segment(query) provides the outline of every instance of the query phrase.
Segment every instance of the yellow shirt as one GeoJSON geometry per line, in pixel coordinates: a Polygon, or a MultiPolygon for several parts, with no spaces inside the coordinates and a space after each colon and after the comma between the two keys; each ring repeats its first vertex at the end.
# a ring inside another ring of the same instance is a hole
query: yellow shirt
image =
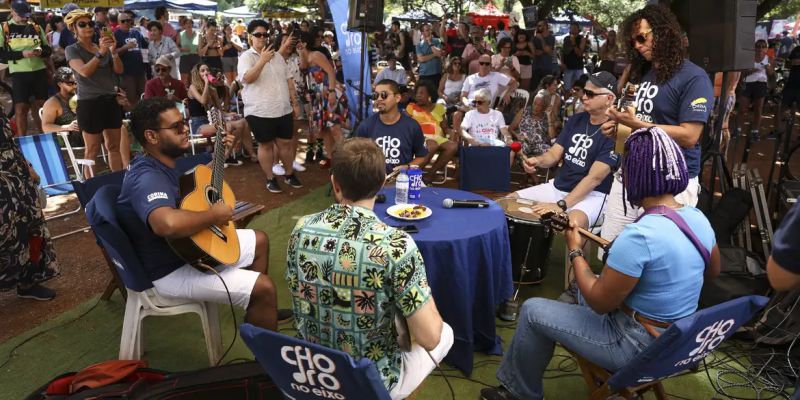
{"type": "Polygon", "coordinates": [[[434,106],[433,110],[429,112],[416,104],[412,103],[407,106],[406,110],[409,115],[419,123],[425,136],[444,138],[444,135],[442,130],[441,123],[445,119],[446,109],[442,104],[438,103],[434,106]]]}

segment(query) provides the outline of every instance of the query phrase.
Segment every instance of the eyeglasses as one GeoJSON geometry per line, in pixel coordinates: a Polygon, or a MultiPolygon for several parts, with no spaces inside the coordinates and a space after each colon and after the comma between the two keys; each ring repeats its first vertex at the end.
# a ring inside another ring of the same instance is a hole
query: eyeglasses
{"type": "Polygon", "coordinates": [[[252,33],[251,36],[261,39],[262,38],[266,38],[270,35],[268,33],[264,32],[254,32],[256,33],[252,33]]]}
{"type": "Polygon", "coordinates": [[[607,95],[611,95],[611,93],[607,92],[596,92],[589,89],[583,89],[584,94],[587,98],[588,99],[592,99],[597,96],[607,95]]]}
{"type": "Polygon", "coordinates": [[[636,43],[643,44],[646,42],[648,36],[652,33],[652,29],[637,35],[633,39],[636,43]]]}
{"type": "Polygon", "coordinates": [[[182,133],[187,130],[187,128],[183,121],[178,121],[166,127],[160,127],[156,129],[159,130],[174,130],[180,133],[182,133]]]}
{"type": "Polygon", "coordinates": [[[93,28],[95,27],[95,23],[94,21],[90,21],[86,22],[82,21],[83,22],[78,22],[77,25],[78,27],[83,29],[89,27],[89,28],[93,28]]]}
{"type": "Polygon", "coordinates": [[[473,100],[472,104],[475,106],[480,106],[488,102],[484,100],[473,100]]]}
{"type": "Polygon", "coordinates": [[[134,21],[131,19],[121,19],[117,21],[121,24],[126,24],[131,23],[134,21]]]}
{"type": "Polygon", "coordinates": [[[482,66],[491,66],[491,62],[480,62],[478,63],[482,66]]]}
{"type": "Polygon", "coordinates": [[[381,100],[385,100],[390,96],[395,94],[385,91],[381,91],[383,92],[376,92],[372,93],[371,97],[373,101],[377,100],[380,98],[381,100]]]}
{"type": "Polygon", "coordinates": [[[170,67],[162,66],[158,66],[154,67],[154,69],[156,72],[169,71],[171,69],[170,67]]]}

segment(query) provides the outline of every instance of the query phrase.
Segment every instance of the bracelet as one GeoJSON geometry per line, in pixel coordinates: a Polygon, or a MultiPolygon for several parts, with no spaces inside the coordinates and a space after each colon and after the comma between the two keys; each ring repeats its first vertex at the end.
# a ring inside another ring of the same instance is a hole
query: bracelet
{"type": "Polygon", "coordinates": [[[584,252],[580,249],[574,249],[576,250],[571,250],[568,254],[569,259],[571,264],[574,264],[574,258],[579,257],[584,257],[584,252]]]}

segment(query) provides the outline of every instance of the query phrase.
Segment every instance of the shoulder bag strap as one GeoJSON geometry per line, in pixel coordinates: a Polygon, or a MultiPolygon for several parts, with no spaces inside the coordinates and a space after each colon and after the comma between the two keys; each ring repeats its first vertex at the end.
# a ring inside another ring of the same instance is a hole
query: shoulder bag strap
{"type": "Polygon", "coordinates": [[[707,266],[710,262],[710,252],[705,247],[680,215],[671,208],[663,206],[656,206],[645,211],[635,222],[637,222],[646,215],[653,214],[660,214],[669,219],[678,226],[678,227],[692,243],[697,250],[698,250],[707,266]]]}

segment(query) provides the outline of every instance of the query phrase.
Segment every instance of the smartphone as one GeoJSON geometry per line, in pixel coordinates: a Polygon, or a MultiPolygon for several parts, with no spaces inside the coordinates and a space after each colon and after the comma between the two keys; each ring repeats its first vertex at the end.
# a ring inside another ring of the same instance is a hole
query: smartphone
{"type": "Polygon", "coordinates": [[[402,226],[396,227],[396,228],[410,234],[419,233],[419,230],[416,225],[404,225],[406,226],[402,226]]]}
{"type": "Polygon", "coordinates": [[[113,34],[112,30],[107,27],[103,27],[102,30],[103,35],[109,38],[113,38],[113,34]]]}

